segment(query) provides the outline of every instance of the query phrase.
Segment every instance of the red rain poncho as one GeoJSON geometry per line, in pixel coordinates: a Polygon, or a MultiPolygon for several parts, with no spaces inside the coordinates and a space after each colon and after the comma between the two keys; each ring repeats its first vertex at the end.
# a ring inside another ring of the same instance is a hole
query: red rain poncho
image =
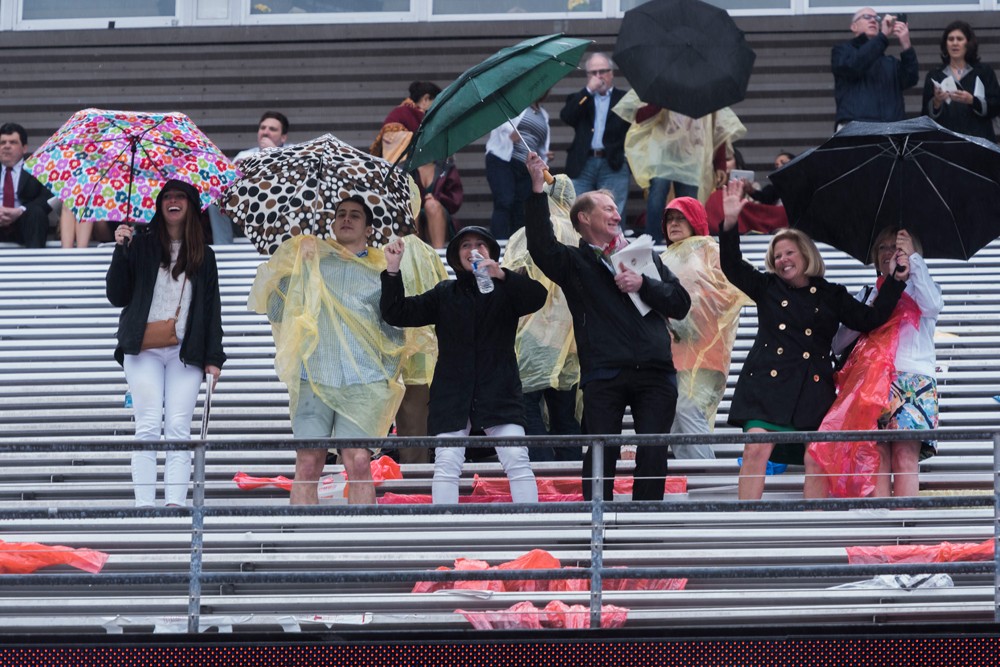
{"type": "Polygon", "coordinates": [[[110,556],[106,553],[84,548],[73,548],[65,546],[53,546],[31,543],[6,542],[0,539],[0,574],[29,574],[43,567],[66,565],[91,573],[99,573],[110,556]]]}
{"type": "MultiPolygon", "coordinates": [[[[541,610],[532,603],[527,601],[519,602],[505,610],[471,611],[457,609],[456,613],[462,614],[477,630],[532,629],[537,630],[548,628],[586,629],[590,627],[590,611],[585,605],[569,605],[554,599],[541,610]]],[[[601,609],[601,628],[620,628],[625,624],[629,609],[612,605],[603,605],[601,609]]]]}
{"type": "Polygon", "coordinates": [[[994,559],[994,540],[990,538],[980,543],[954,543],[944,542],[934,545],[908,545],[862,546],[846,547],[849,564],[920,563],[965,562],[989,561],[994,559]]]}
{"type": "MultiPolygon", "coordinates": [[[[459,589],[474,590],[486,590],[499,592],[580,591],[589,591],[590,579],[571,579],[569,580],[487,580],[444,582],[417,582],[411,592],[416,593],[430,593],[441,590],[459,589]]],[[[546,551],[539,549],[535,549],[513,560],[494,567],[484,561],[461,558],[455,560],[455,570],[519,570],[542,569],[563,569],[559,560],[546,551]]],[[[621,579],[609,579],[604,582],[603,590],[682,590],[686,587],[687,579],[655,579],[651,580],[623,578],[621,579]]],[[[448,567],[438,567],[438,571],[448,571],[448,567]]]]}
{"type": "MultiPolygon", "coordinates": [[[[268,477],[255,477],[239,471],[232,479],[240,490],[253,490],[261,488],[272,487],[290,491],[292,487],[293,481],[284,476],[268,477]]],[[[376,487],[381,485],[386,480],[403,478],[399,464],[386,455],[372,460],[370,466],[372,478],[376,487]]],[[[343,481],[347,480],[346,470],[337,474],[343,481]]],[[[345,485],[343,492],[344,497],[347,497],[347,486],[345,485]]]]}
{"type": "MultiPolygon", "coordinates": [[[[860,337],[846,364],[835,376],[838,395],[820,426],[819,431],[845,431],[876,430],[878,419],[886,405],[892,380],[895,374],[895,355],[901,326],[906,323],[919,328],[920,309],[912,298],[904,292],[887,323],[860,337]]],[[[830,494],[835,497],[862,497],[871,494],[875,488],[875,476],[879,470],[880,458],[874,441],[856,442],[814,442],[807,445],[807,451],[827,475],[830,494]]]]}

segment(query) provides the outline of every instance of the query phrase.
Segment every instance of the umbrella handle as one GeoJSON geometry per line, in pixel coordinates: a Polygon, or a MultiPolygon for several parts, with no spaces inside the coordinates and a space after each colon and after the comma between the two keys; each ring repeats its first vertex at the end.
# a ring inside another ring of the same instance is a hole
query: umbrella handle
{"type": "Polygon", "coordinates": [[[546,184],[550,185],[554,184],[555,180],[551,173],[547,170],[543,170],[543,174],[546,184]]]}

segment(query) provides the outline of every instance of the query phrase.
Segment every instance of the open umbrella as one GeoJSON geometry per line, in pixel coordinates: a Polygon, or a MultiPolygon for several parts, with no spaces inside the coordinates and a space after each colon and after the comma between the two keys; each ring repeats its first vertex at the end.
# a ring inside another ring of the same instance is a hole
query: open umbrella
{"type": "Polygon", "coordinates": [[[435,98],[412,141],[407,170],[447,157],[514,117],[543,95],[552,85],[577,68],[580,59],[591,41],[565,37],[559,33],[526,40],[496,53],[463,73],[435,98]]]}
{"type": "Polygon", "coordinates": [[[698,118],[744,99],[755,56],[742,33],[725,10],[697,0],[652,0],[625,12],[613,56],[615,62],[642,100],[694,118],[698,118]]]}
{"type": "Polygon", "coordinates": [[[238,176],[235,166],[197,127],[186,115],[179,113],[149,113],[104,110],[91,108],[76,113],[26,161],[26,168],[72,209],[79,221],[149,222],[154,212],[155,199],[163,183],[172,178],[187,182],[199,190],[203,208],[217,198],[227,184],[238,176]]]}
{"type": "Polygon", "coordinates": [[[792,225],[868,264],[872,245],[881,228],[896,224],[917,234],[927,257],[967,259],[1000,235],[1000,148],[991,142],[949,131],[926,117],[892,123],[850,123],[824,144],[803,154],[770,176],[780,195],[792,225]]]}
{"type": "Polygon", "coordinates": [[[231,185],[223,195],[220,205],[224,213],[243,226],[249,239],[261,253],[271,255],[285,239],[302,234],[311,234],[322,239],[331,238],[336,203],[356,193],[365,198],[375,217],[372,245],[379,246],[388,242],[392,236],[412,233],[414,226],[407,175],[387,162],[348,145],[330,134],[303,143],[263,151],[241,162],[243,177],[231,185]]]}

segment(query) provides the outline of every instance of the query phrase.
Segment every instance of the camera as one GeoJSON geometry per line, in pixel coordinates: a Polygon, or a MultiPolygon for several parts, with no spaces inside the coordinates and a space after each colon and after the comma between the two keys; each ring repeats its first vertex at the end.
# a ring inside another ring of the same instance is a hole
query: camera
{"type": "Polygon", "coordinates": [[[903,23],[908,23],[908,17],[906,13],[900,13],[894,16],[894,22],[903,23]]]}

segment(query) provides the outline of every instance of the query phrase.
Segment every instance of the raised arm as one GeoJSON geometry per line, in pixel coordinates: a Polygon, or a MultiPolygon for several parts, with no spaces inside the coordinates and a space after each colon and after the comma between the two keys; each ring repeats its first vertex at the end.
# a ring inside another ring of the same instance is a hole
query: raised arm
{"type": "Polygon", "coordinates": [[[536,153],[529,153],[526,163],[532,181],[532,192],[525,204],[525,232],[529,254],[536,265],[547,277],[558,284],[562,284],[568,277],[571,264],[570,249],[556,239],[551,220],[548,205],[548,197],[543,193],[545,163],[536,153]]]}

